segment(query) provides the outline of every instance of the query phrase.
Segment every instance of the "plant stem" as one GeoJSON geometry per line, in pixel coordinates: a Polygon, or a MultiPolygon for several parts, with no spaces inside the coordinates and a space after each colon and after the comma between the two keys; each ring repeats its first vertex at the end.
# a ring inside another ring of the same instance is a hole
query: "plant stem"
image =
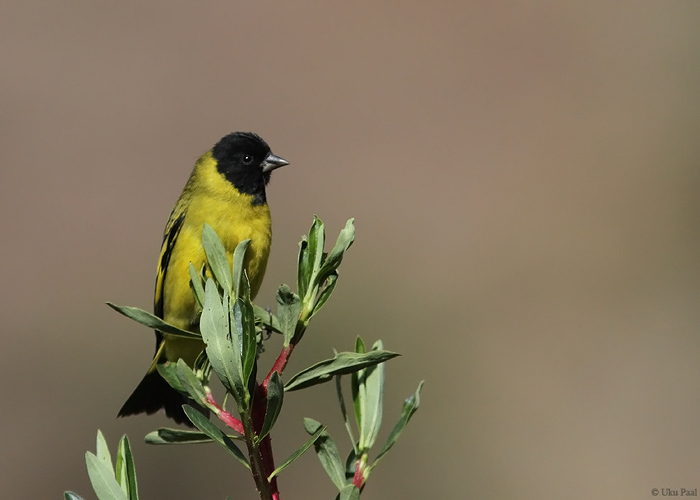
{"type": "Polygon", "coordinates": [[[283,348],[268,374],[264,380],[262,384],[266,396],[267,392],[267,388],[270,378],[275,371],[280,375],[281,375],[287,364],[294,348],[296,344],[291,344],[283,348]]]}
{"type": "Polygon", "coordinates": [[[263,462],[259,448],[255,441],[256,435],[251,411],[247,411],[242,417],[242,421],[245,433],[245,439],[248,450],[250,460],[251,470],[257,488],[260,495],[261,500],[274,500],[263,462]]]}
{"type": "Polygon", "coordinates": [[[288,345],[283,347],[267,376],[262,383],[258,385],[252,406],[252,410],[242,417],[246,440],[248,447],[253,475],[259,492],[263,500],[279,500],[279,494],[276,476],[269,482],[267,478],[274,470],[274,458],[272,450],[271,439],[269,434],[262,439],[259,444],[255,443],[254,438],[262,427],[266,411],[267,389],[271,376],[275,372],[281,375],[286,367],[296,344],[302,337],[311,314],[313,307],[307,311],[302,311],[298,320],[295,334],[288,345]]]}
{"type": "MultiPolygon", "coordinates": [[[[267,399],[267,388],[262,384],[257,384],[256,391],[253,401],[253,409],[252,414],[253,424],[257,433],[259,433],[264,423],[267,399]]],[[[271,435],[268,433],[259,444],[259,450],[266,479],[275,470],[274,457],[272,448],[271,435]]],[[[273,498],[278,499],[279,495],[276,476],[269,483],[273,498]]]]}

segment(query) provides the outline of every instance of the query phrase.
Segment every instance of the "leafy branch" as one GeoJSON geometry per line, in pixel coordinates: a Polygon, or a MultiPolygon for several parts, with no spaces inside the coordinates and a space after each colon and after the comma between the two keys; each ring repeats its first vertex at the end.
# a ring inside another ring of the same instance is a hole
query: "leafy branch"
{"type": "MultiPolygon", "coordinates": [[[[212,228],[204,224],[202,240],[207,259],[207,272],[199,272],[190,264],[191,290],[201,308],[200,333],[184,331],[141,309],[108,303],[116,311],[150,328],[185,338],[202,338],[206,348],[190,368],[183,360],[157,365],[158,372],[173,387],[210,412],[214,421],[192,405],[184,405],[185,414],[197,430],[161,428],[148,434],[144,440],[150,444],[183,444],[216,442],[250,471],[262,500],[276,500],[280,498],[276,477],[312,446],[325,471],[338,490],[338,500],[358,499],[371,472],[394,444],[419,405],[422,382],[405,403],[400,417],[374,461],[370,462],[370,451],[376,442],[382,421],[385,374],[384,363],[399,354],[384,349],[382,342],[377,340],[368,352],[358,336],[353,351],[336,353],[334,357],[318,362],[283,381],[283,375],[292,354],[303,338],[310,322],[332,295],[338,280],[338,268],[355,237],[354,220],[350,219],[340,233],[332,249],[325,254],[325,229],[320,219],[315,216],[308,237],[303,237],[298,249],[297,293],[283,284],[276,293],[276,315],[251,303],[250,286],[243,262],[250,240],[242,241],[235,250],[231,267],[222,243],[212,228]],[[279,417],[286,393],[308,388],[335,379],[339,405],[351,443],[351,449],[345,460],[341,460],[337,445],[324,425],[310,418],[304,419],[304,427],[310,438],[276,468],[270,435],[279,417]],[[263,379],[258,381],[258,357],[268,336],[266,331],[283,335],[281,351],[263,379]],[[349,376],[356,427],[359,437],[355,438],[345,404],[341,381],[343,376],[349,376]],[[212,370],[226,389],[226,397],[219,404],[208,386],[212,370]],[[233,410],[225,408],[228,400],[233,400],[233,410]]],[[[104,438],[98,430],[97,454],[86,454],[87,470],[99,500],[137,500],[136,476],[127,436],[120,441],[116,469],[112,465],[104,438]]],[[[81,500],[75,493],[66,492],[65,499],[81,500]]]]}

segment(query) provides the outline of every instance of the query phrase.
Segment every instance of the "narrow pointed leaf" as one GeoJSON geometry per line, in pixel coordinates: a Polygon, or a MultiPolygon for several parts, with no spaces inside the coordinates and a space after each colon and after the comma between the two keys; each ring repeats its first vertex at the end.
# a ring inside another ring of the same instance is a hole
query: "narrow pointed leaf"
{"type": "Polygon", "coordinates": [[[378,350],[367,353],[340,352],[334,358],[322,361],[294,375],[285,385],[285,391],[296,390],[326,382],[330,380],[336,375],[342,375],[352,373],[367,367],[381,363],[400,355],[398,353],[382,350],[378,350]]]}
{"type": "Polygon", "coordinates": [[[290,465],[297,459],[306,451],[311,447],[325,429],[325,427],[322,427],[301,447],[295,452],[281,465],[271,473],[268,477],[268,481],[276,476],[290,465]]]}
{"type": "Polygon", "coordinates": [[[395,443],[415,412],[416,412],[420,404],[420,395],[425,381],[421,381],[415,393],[405,400],[402,410],[401,416],[391,432],[385,444],[372,464],[369,469],[371,471],[392,447],[395,443]]]}
{"type": "Polygon", "coordinates": [[[187,394],[198,403],[205,404],[206,400],[206,393],[201,381],[197,377],[189,366],[188,366],[183,359],[179,359],[176,366],[176,373],[179,381],[187,394]]]}
{"type": "Polygon", "coordinates": [[[107,305],[121,314],[147,327],[166,333],[185,338],[201,339],[201,335],[181,329],[167,323],[156,316],[144,310],[134,307],[117,305],[107,301],[107,305]]]}
{"type": "Polygon", "coordinates": [[[190,262],[189,266],[190,280],[190,285],[194,295],[200,307],[202,307],[204,303],[204,289],[202,284],[202,280],[199,274],[196,270],[193,264],[190,262]]]}
{"type": "Polygon", "coordinates": [[[134,462],[128,437],[124,434],[119,443],[116,467],[116,477],[123,491],[129,500],[138,500],[138,495],[137,482],[134,462]]]}
{"type": "Polygon", "coordinates": [[[235,293],[231,296],[236,297],[241,297],[241,283],[244,267],[245,255],[251,241],[249,238],[240,242],[235,249],[233,256],[233,280],[235,293]]]}
{"type": "Polygon", "coordinates": [[[145,440],[146,443],[155,445],[174,444],[207,443],[214,441],[208,435],[200,431],[193,431],[165,428],[161,428],[146,435],[145,440]]]}
{"type": "Polygon", "coordinates": [[[74,492],[67,491],[65,492],[64,493],[64,500],[85,500],[74,492]]]}
{"type": "MultiPolygon", "coordinates": [[[[360,381],[363,373],[361,371],[357,371],[351,375],[351,386],[353,402],[357,425],[358,429],[362,430],[362,404],[361,402],[364,397],[364,390],[361,385],[360,381]]],[[[363,341],[359,335],[356,339],[355,352],[361,354],[367,352],[363,341]]]]}
{"type": "Polygon", "coordinates": [[[244,454],[228,436],[201,413],[191,406],[187,405],[183,405],[183,409],[190,420],[197,428],[222,446],[240,462],[250,470],[250,464],[244,454]]]}
{"type": "Polygon", "coordinates": [[[313,310],[312,316],[317,314],[330,297],[333,292],[337,282],[338,276],[337,272],[333,271],[327,278],[320,292],[313,310]]]}
{"type": "MultiPolygon", "coordinates": [[[[343,489],[347,483],[345,472],[336,444],[328,432],[323,430],[314,444],[315,451],[320,462],[326,473],[339,491],[343,489]]],[[[316,433],[318,429],[324,427],[318,422],[309,418],[304,418],[304,427],[307,433],[312,435],[316,433]]]]}
{"type": "MultiPolygon", "coordinates": [[[[385,364],[379,364],[374,366],[366,368],[362,372],[357,374],[363,387],[364,392],[364,396],[361,400],[362,421],[362,425],[360,429],[360,443],[359,445],[361,450],[369,449],[373,446],[379,432],[382,420],[383,398],[385,375],[385,364]]],[[[382,350],[383,346],[381,339],[375,343],[371,352],[382,350]]]]}
{"type": "Polygon", "coordinates": [[[249,301],[247,304],[243,299],[238,298],[233,305],[231,318],[232,336],[232,343],[234,343],[234,351],[238,350],[241,357],[241,376],[244,386],[248,387],[252,373],[254,369],[257,356],[257,345],[255,335],[255,331],[254,316],[249,301]],[[238,342],[237,347],[234,342],[238,342]]]}
{"type": "Polygon", "coordinates": [[[269,380],[267,390],[267,404],[265,416],[262,428],[258,437],[258,440],[262,440],[270,431],[274,425],[282,408],[284,392],[284,387],[278,372],[275,370],[269,380]]]}
{"type": "Polygon", "coordinates": [[[319,273],[319,281],[323,281],[333,272],[338,268],[342,261],[344,253],[347,251],[354,241],[355,235],[354,218],[350,218],[347,222],[345,227],[341,231],[334,247],[328,254],[319,273]]]}
{"type": "Polygon", "coordinates": [[[314,215],[314,221],[309,233],[309,250],[312,267],[314,270],[319,269],[322,261],[323,251],[325,243],[325,230],[323,222],[318,217],[314,215]]]}
{"type": "MultiPolygon", "coordinates": [[[[322,265],[324,244],[325,244],[325,231],[323,223],[318,217],[314,216],[314,221],[309,231],[307,253],[306,257],[308,261],[306,265],[310,271],[310,278],[306,293],[308,294],[311,289],[315,295],[315,289],[318,285],[318,274],[322,265]]],[[[302,298],[307,298],[306,295],[302,298]]]]}
{"type": "Polygon", "coordinates": [[[233,292],[233,285],[230,265],[226,253],[224,246],[215,231],[209,224],[204,223],[202,233],[202,242],[210,269],[217,281],[222,287],[226,291],[231,295],[233,292]]]}
{"type": "Polygon", "coordinates": [[[200,328],[206,347],[208,358],[214,370],[226,388],[237,398],[241,398],[243,393],[243,385],[241,373],[240,354],[234,347],[229,328],[229,314],[224,308],[216,286],[212,279],[208,277],[205,288],[205,302],[200,322],[200,328]]]}
{"type": "MultiPolygon", "coordinates": [[[[250,383],[256,369],[258,350],[255,326],[255,318],[248,287],[248,292],[244,295],[243,299],[237,299],[240,303],[242,315],[243,334],[242,343],[243,371],[244,379],[250,383]]],[[[248,279],[245,275],[243,282],[248,286],[248,279]]]]}
{"type": "MultiPolygon", "coordinates": [[[[346,430],[348,433],[350,440],[353,444],[353,447],[356,447],[356,441],[353,432],[352,427],[349,420],[346,408],[341,382],[342,380],[340,375],[335,376],[336,388],[336,392],[339,403],[339,405],[346,430]]],[[[355,449],[356,453],[358,451],[355,449]]]]}
{"type": "Polygon", "coordinates": [[[96,451],[95,455],[101,462],[105,463],[109,470],[113,470],[113,466],[107,443],[105,438],[101,430],[98,430],[96,440],[96,451]]]}
{"type": "Polygon", "coordinates": [[[278,288],[276,299],[277,303],[277,316],[280,328],[284,335],[284,345],[288,346],[295,333],[301,309],[301,301],[299,296],[292,292],[287,285],[283,285],[278,288]]]}
{"type": "Polygon", "coordinates": [[[128,500],[126,496],[115,479],[114,472],[109,465],[90,452],[86,452],[86,461],[88,473],[93,489],[99,500],[128,500]]]}
{"type": "Polygon", "coordinates": [[[242,299],[234,299],[227,296],[224,299],[225,307],[228,311],[230,327],[230,338],[229,340],[238,363],[238,371],[240,378],[241,384],[234,396],[240,411],[245,411],[248,407],[251,392],[249,388],[250,382],[250,378],[244,374],[245,364],[243,353],[246,352],[244,347],[245,335],[244,329],[243,314],[241,309],[242,299]]]}
{"type": "Polygon", "coordinates": [[[306,236],[302,236],[302,239],[299,244],[298,266],[297,273],[297,289],[300,297],[305,297],[311,276],[311,268],[308,247],[308,240],[306,236]]]}

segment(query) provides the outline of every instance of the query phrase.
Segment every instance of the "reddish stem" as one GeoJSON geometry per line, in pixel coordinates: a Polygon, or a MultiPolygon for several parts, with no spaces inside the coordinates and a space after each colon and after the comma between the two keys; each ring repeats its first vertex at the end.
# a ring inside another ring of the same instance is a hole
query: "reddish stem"
{"type": "MultiPolygon", "coordinates": [[[[258,384],[253,404],[253,412],[252,417],[256,434],[261,431],[264,421],[267,403],[267,394],[266,385],[258,384]]],[[[270,433],[259,443],[259,450],[266,478],[275,470],[274,459],[270,433]]],[[[270,490],[274,499],[279,500],[279,493],[276,476],[269,483],[270,490]]]]}
{"type": "MultiPolygon", "coordinates": [[[[262,383],[257,385],[253,406],[253,420],[256,431],[256,433],[260,431],[264,422],[267,403],[267,388],[271,377],[275,371],[281,375],[287,364],[295,346],[291,342],[290,345],[283,347],[270,371],[262,383]]],[[[274,459],[271,442],[271,436],[268,434],[260,443],[259,448],[266,476],[268,476],[275,470],[274,459]]],[[[274,500],[279,500],[279,493],[276,476],[269,483],[272,496],[274,500]]]]}
{"type": "Polygon", "coordinates": [[[273,366],[266,378],[264,380],[262,384],[265,391],[265,396],[267,393],[267,388],[270,378],[275,371],[281,375],[287,364],[294,348],[294,344],[290,344],[289,346],[284,347],[273,365],[273,366]]]}
{"type": "Polygon", "coordinates": [[[215,406],[219,410],[218,417],[229,427],[240,434],[245,435],[243,424],[240,420],[236,418],[228,412],[222,409],[216,402],[213,398],[212,393],[207,393],[207,402],[215,406]]]}
{"type": "MultiPolygon", "coordinates": [[[[274,459],[273,455],[270,435],[268,434],[262,441],[260,444],[260,450],[267,477],[275,470],[274,459]]],[[[277,481],[277,477],[275,475],[270,482],[270,488],[273,498],[279,499],[279,493],[277,481]]]]}
{"type": "MultiPolygon", "coordinates": [[[[294,347],[293,342],[290,345],[283,348],[267,376],[261,384],[257,384],[253,400],[252,416],[254,431],[257,434],[261,431],[264,421],[267,405],[267,389],[270,378],[275,371],[281,375],[287,364],[294,347]]],[[[263,438],[258,447],[266,481],[269,476],[275,469],[274,460],[270,435],[269,434],[263,438]]],[[[268,483],[273,500],[279,500],[280,496],[276,476],[268,483]]],[[[239,421],[238,424],[242,426],[239,421]]]]}

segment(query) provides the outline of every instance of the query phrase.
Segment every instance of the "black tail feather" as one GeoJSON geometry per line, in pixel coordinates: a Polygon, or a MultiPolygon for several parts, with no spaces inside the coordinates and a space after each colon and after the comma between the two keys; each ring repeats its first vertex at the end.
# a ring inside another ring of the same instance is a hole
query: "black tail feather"
{"type": "MultiPolygon", "coordinates": [[[[182,409],[182,405],[187,403],[194,404],[191,400],[171,387],[160,375],[157,371],[153,371],[145,376],[124,404],[118,413],[118,417],[121,417],[143,413],[152,414],[161,409],[165,410],[166,416],[178,423],[193,426],[182,409]]],[[[194,406],[199,407],[196,403],[194,406]]]]}

